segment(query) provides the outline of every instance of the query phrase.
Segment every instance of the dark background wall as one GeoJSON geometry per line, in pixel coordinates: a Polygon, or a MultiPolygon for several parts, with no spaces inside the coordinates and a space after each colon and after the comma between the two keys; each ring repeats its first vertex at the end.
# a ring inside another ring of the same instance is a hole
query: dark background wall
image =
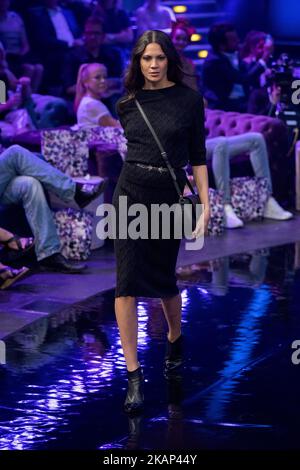
{"type": "Polygon", "coordinates": [[[221,8],[226,10],[238,28],[239,33],[243,37],[247,31],[254,29],[263,30],[272,34],[277,40],[286,41],[291,41],[300,42],[300,0],[219,0],[221,8]]]}
{"type": "Polygon", "coordinates": [[[268,18],[268,5],[269,1],[265,0],[226,0],[220,3],[224,4],[222,9],[228,12],[233,22],[237,25],[238,31],[243,38],[246,32],[252,29],[263,30],[264,32],[267,28],[268,18]]]}
{"type": "Polygon", "coordinates": [[[271,7],[269,12],[270,32],[277,36],[279,38],[287,40],[296,40],[300,41],[300,0],[271,0],[269,2],[271,7]]]}

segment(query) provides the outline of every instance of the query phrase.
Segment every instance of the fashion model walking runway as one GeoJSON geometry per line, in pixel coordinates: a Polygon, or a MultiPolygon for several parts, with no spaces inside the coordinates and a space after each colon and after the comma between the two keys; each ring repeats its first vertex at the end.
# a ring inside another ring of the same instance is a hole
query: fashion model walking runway
{"type": "MultiPolygon", "coordinates": [[[[164,147],[175,173],[180,190],[184,189],[186,178],[184,167],[190,162],[200,198],[205,207],[204,218],[206,227],[209,219],[208,183],[206,165],[203,99],[197,92],[182,84],[183,73],[179,56],[170,39],[166,34],[159,31],[149,31],[140,37],[133,51],[132,60],[127,73],[125,84],[128,94],[118,102],[117,111],[128,142],[128,153],[114,194],[113,203],[119,216],[120,196],[126,196],[128,207],[139,202],[148,208],[148,233],[151,234],[152,221],[150,217],[152,204],[166,204],[170,206],[178,202],[178,196],[172,179],[156,143],[136,104],[136,99],[142,107],[164,147]]],[[[115,248],[117,267],[117,278],[115,306],[117,319],[128,372],[129,386],[125,406],[126,411],[130,412],[139,410],[143,407],[142,374],[137,355],[137,320],[135,298],[139,296],[160,298],[169,329],[165,373],[180,367],[182,362],[181,351],[182,347],[181,326],[181,299],[176,283],[175,270],[180,241],[174,237],[174,223],[169,238],[164,240],[160,233],[158,239],[126,238],[116,237],[115,248]]],[[[195,231],[200,231],[199,223],[195,231]]],[[[131,220],[129,216],[128,226],[131,220]]]]}

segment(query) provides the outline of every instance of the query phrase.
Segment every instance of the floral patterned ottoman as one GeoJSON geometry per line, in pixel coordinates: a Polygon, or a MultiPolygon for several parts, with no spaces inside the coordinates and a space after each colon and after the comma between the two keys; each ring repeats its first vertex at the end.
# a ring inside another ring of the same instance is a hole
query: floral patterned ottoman
{"type": "Polygon", "coordinates": [[[237,216],[245,222],[260,219],[263,217],[265,205],[270,195],[270,190],[269,192],[266,178],[260,177],[240,177],[231,179],[231,203],[237,216]]]}
{"type": "Polygon", "coordinates": [[[61,243],[61,249],[62,253],[67,259],[80,260],[85,260],[89,257],[91,250],[91,246],[93,226],[93,214],[69,208],[60,210],[53,213],[58,233],[61,243]]]}

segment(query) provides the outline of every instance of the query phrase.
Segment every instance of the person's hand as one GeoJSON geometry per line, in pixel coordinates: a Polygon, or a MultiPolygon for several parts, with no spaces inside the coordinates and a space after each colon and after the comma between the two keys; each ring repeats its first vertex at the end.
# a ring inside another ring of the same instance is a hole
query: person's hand
{"type": "Polygon", "coordinates": [[[205,208],[204,212],[202,213],[197,222],[195,229],[192,234],[194,238],[198,238],[201,236],[207,235],[208,231],[208,226],[210,218],[210,210],[209,208],[205,208]]]}

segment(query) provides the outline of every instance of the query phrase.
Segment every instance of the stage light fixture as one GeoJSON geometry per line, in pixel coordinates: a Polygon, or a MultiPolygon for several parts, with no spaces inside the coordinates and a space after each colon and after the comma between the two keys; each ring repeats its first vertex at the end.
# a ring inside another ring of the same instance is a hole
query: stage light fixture
{"type": "Polygon", "coordinates": [[[191,42],[195,42],[203,40],[202,39],[202,35],[200,34],[194,33],[196,34],[192,34],[191,38],[191,42]]]}
{"type": "Polygon", "coordinates": [[[173,11],[176,13],[185,13],[187,11],[187,7],[184,5],[177,5],[173,7],[173,11]]]}
{"type": "Polygon", "coordinates": [[[208,51],[206,50],[200,50],[198,53],[198,57],[202,59],[207,57],[208,55],[208,51]]]}

